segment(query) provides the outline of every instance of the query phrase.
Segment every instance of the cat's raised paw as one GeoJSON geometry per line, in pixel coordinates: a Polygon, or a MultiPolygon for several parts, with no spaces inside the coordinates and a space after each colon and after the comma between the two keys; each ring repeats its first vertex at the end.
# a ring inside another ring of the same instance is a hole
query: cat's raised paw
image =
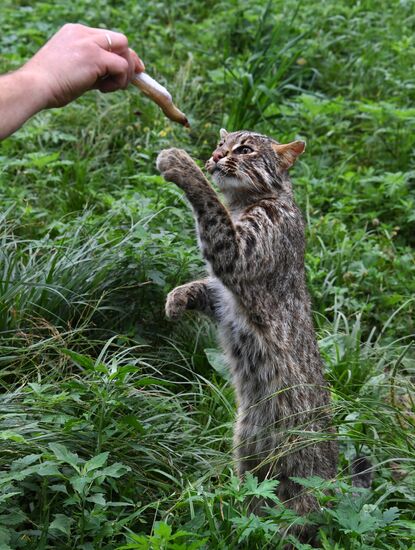
{"type": "Polygon", "coordinates": [[[174,161],[178,154],[182,150],[175,148],[171,148],[169,149],[164,149],[158,154],[156,162],[156,166],[159,172],[163,175],[167,171],[174,166],[174,161]]]}
{"type": "Polygon", "coordinates": [[[186,292],[181,287],[177,287],[177,288],[170,292],[167,297],[165,308],[166,317],[172,320],[177,320],[182,317],[187,308],[188,302],[188,297],[186,292]]]}
{"type": "Polygon", "coordinates": [[[185,187],[187,183],[192,179],[192,176],[201,174],[199,169],[193,160],[186,151],[176,148],[169,148],[161,151],[157,157],[156,166],[163,177],[168,181],[175,183],[181,187],[185,187]]]}

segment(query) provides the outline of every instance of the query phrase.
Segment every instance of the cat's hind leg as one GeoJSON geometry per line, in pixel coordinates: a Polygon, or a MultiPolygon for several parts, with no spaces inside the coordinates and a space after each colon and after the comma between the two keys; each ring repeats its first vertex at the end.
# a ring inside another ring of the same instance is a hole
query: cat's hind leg
{"type": "MultiPolygon", "coordinates": [[[[240,414],[236,422],[234,434],[234,455],[236,470],[240,478],[245,479],[247,471],[257,478],[259,482],[273,478],[274,465],[271,457],[269,451],[273,444],[262,431],[256,432],[253,428],[252,419],[247,416],[240,414]]],[[[273,501],[268,499],[255,497],[250,499],[248,506],[248,511],[260,515],[264,515],[264,506],[273,506],[273,501]]]]}
{"type": "MultiPolygon", "coordinates": [[[[293,481],[287,477],[281,477],[277,493],[278,497],[286,507],[292,510],[299,516],[307,516],[309,513],[318,511],[320,507],[316,498],[304,487],[293,481]]],[[[310,522],[303,525],[299,524],[290,526],[287,530],[287,532],[297,537],[301,542],[311,544],[313,547],[316,543],[317,527],[310,522]]],[[[289,544],[286,548],[292,548],[289,544]]]]}

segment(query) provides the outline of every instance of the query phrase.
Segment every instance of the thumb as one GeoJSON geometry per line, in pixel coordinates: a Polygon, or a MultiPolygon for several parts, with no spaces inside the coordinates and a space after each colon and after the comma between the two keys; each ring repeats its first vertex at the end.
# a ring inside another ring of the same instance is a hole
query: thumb
{"type": "Polygon", "coordinates": [[[134,63],[134,72],[136,73],[145,71],[145,66],[143,62],[138,56],[134,50],[130,49],[129,48],[130,52],[131,58],[134,63]]]}

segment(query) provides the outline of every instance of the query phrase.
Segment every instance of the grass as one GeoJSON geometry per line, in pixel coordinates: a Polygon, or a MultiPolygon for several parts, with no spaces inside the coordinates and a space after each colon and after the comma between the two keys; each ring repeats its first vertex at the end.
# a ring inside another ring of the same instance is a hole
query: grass
{"type": "Polygon", "coordinates": [[[190,315],[177,325],[164,320],[164,298],[171,288],[204,272],[194,236],[192,216],[180,192],[157,176],[153,162],[160,148],[181,145],[201,161],[209,156],[222,125],[229,130],[248,127],[283,140],[306,139],[308,150],[293,172],[295,195],[307,219],[307,270],[320,346],[331,385],[341,454],[338,476],[327,493],[325,483],[315,478],[299,481],[320,500],[321,511],[310,519],[319,529],[321,549],[413,548],[415,543],[414,393],[415,273],[414,248],[415,204],[414,16],[411,2],[351,2],[245,1],[116,2],[32,3],[3,1],[0,71],[17,68],[64,22],[75,21],[122,30],[142,56],[149,72],[169,87],[179,107],[191,117],[192,132],[170,124],[157,109],[133,89],[105,96],[92,92],[64,109],[40,113],[15,135],[0,143],[0,250],[0,549],[247,549],[283,548],[289,538],[297,549],[307,549],[286,532],[289,525],[303,522],[276,500],[272,480],[259,485],[253,476],[241,483],[232,473],[231,442],[235,403],[212,325],[190,315]],[[350,484],[350,462],[357,453],[369,455],[375,470],[371,489],[358,492],[350,484]],[[249,500],[259,495],[275,501],[263,517],[248,512],[249,500]]]}

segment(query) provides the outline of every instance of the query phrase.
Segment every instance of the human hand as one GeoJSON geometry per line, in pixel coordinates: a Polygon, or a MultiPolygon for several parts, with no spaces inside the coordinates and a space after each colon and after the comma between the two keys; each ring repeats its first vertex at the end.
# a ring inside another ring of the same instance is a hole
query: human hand
{"type": "Polygon", "coordinates": [[[30,76],[33,87],[42,98],[43,108],[60,107],[65,105],[78,97],[88,90],[95,88],[103,92],[109,92],[126,88],[133,78],[135,73],[144,71],[144,64],[133,50],[129,49],[127,37],[120,33],[102,29],[92,28],[79,24],[65,24],[19,71],[30,76]]]}

